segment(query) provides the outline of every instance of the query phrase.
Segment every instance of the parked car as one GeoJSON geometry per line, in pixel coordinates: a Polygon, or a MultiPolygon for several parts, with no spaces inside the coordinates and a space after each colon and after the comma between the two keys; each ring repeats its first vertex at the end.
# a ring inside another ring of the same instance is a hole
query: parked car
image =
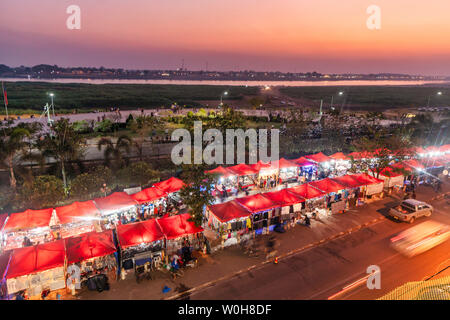
{"type": "Polygon", "coordinates": [[[411,257],[426,251],[444,242],[450,238],[450,226],[434,221],[430,220],[425,222],[421,223],[402,232],[396,236],[390,239],[392,247],[407,257],[411,257]]]}
{"type": "Polygon", "coordinates": [[[431,216],[433,210],[432,206],[424,202],[419,201],[414,199],[406,199],[408,200],[403,200],[401,204],[394,207],[390,209],[389,213],[394,219],[411,223],[415,222],[415,219],[423,216],[427,217],[431,216]]]}

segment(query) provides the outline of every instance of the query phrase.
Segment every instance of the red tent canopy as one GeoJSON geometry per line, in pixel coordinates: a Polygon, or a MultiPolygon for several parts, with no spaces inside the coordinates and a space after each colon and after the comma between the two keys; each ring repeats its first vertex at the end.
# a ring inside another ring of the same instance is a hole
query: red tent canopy
{"type": "Polygon", "coordinates": [[[13,250],[6,276],[7,279],[15,278],[20,276],[27,275],[55,268],[64,266],[65,256],[64,240],[59,240],[50,242],[34,246],[21,248],[13,250]]]}
{"type": "Polygon", "coordinates": [[[149,243],[160,240],[164,239],[164,234],[161,228],[156,219],[151,219],[140,222],[138,222],[122,225],[117,226],[117,232],[119,243],[121,248],[125,248],[138,245],[142,243],[149,243]]]}
{"type": "Polygon", "coordinates": [[[23,230],[49,226],[50,222],[52,216],[53,208],[47,208],[49,209],[35,210],[31,210],[29,209],[23,212],[11,214],[4,227],[4,232],[12,232],[16,230],[23,230]]]}
{"type": "Polygon", "coordinates": [[[263,196],[262,194],[257,194],[253,195],[240,198],[234,199],[246,208],[253,213],[269,210],[280,206],[276,203],[275,203],[268,198],[263,196]]]}
{"type": "Polygon", "coordinates": [[[231,167],[226,168],[236,175],[240,176],[253,175],[258,173],[260,171],[253,168],[246,164],[242,163],[231,167]]]}
{"type": "Polygon", "coordinates": [[[68,264],[70,264],[86,260],[93,258],[100,257],[111,254],[117,251],[113,241],[113,237],[112,230],[108,230],[103,232],[89,232],[77,237],[73,237],[65,239],[67,259],[68,264]]]}
{"type": "Polygon", "coordinates": [[[326,193],[319,190],[313,187],[307,183],[291,188],[288,188],[289,191],[294,193],[306,199],[311,199],[321,197],[325,195],[326,193]]]}
{"type": "Polygon", "coordinates": [[[297,166],[301,167],[306,166],[311,166],[316,164],[310,161],[306,158],[304,157],[300,157],[300,158],[293,160],[291,160],[297,164],[297,166]]]}
{"type": "Polygon", "coordinates": [[[365,184],[357,179],[352,175],[344,175],[346,176],[342,176],[333,178],[331,179],[341,185],[345,186],[348,188],[356,188],[365,185],[365,184]]]}
{"type": "Polygon", "coordinates": [[[381,183],[385,182],[383,180],[379,179],[367,174],[368,173],[360,173],[362,174],[357,174],[351,175],[351,177],[359,181],[365,185],[368,185],[381,183]]]}
{"type": "Polygon", "coordinates": [[[335,160],[349,160],[349,156],[348,158],[344,153],[340,152],[338,152],[334,154],[329,157],[335,160]]]}
{"type": "Polygon", "coordinates": [[[226,202],[209,206],[208,208],[213,215],[220,221],[224,223],[231,220],[244,217],[248,217],[251,213],[251,212],[234,200],[226,202]]]}
{"type": "MultiPolygon", "coordinates": [[[[380,173],[380,175],[387,177],[396,177],[402,175],[402,173],[396,172],[394,172],[393,168],[389,167],[385,167],[380,173]]],[[[373,172],[375,176],[376,174],[372,169],[372,173],[373,172]]]]}
{"type": "Polygon", "coordinates": [[[440,148],[436,146],[429,146],[425,149],[425,153],[435,152],[439,152],[440,150],[440,148]]]}
{"type": "Polygon", "coordinates": [[[181,180],[177,178],[173,177],[172,177],[167,180],[160,182],[154,184],[153,187],[157,187],[168,194],[173,193],[178,191],[185,186],[185,183],[181,180]]]}
{"type": "Polygon", "coordinates": [[[75,202],[69,205],[55,208],[56,213],[58,218],[62,224],[77,222],[79,222],[87,218],[99,216],[100,212],[99,211],[92,200],[82,202],[75,202]]]}
{"type": "Polygon", "coordinates": [[[443,145],[439,147],[439,151],[442,152],[450,152],[450,144],[445,144],[447,145],[443,145]]]}
{"type": "Polygon", "coordinates": [[[163,231],[165,237],[169,240],[178,238],[189,234],[193,234],[204,231],[204,229],[200,227],[197,227],[193,221],[187,221],[191,218],[189,214],[181,214],[179,215],[171,216],[162,218],[157,220],[158,223],[163,231]]]}
{"type": "Polygon", "coordinates": [[[10,257],[12,251],[6,251],[0,255],[0,278],[1,280],[4,278],[5,272],[9,263],[10,257]]]}
{"type": "Polygon", "coordinates": [[[94,199],[96,205],[102,214],[107,214],[117,212],[127,208],[138,204],[136,200],[134,200],[131,196],[124,192],[116,192],[106,197],[94,199]]]}
{"type": "Polygon", "coordinates": [[[131,195],[132,198],[140,204],[156,200],[167,196],[166,192],[165,192],[158,188],[154,187],[150,187],[131,195]]]}
{"type": "Polygon", "coordinates": [[[281,189],[283,190],[272,192],[268,192],[263,194],[264,197],[269,198],[272,202],[276,203],[280,206],[288,206],[300,203],[305,201],[305,199],[297,194],[288,191],[288,189],[281,189]]]}
{"type": "Polygon", "coordinates": [[[342,185],[335,181],[329,178],[327,178],[317,181],[310,182],[309,184],[314,187],[327,193],[336,192],[347,188],[346,186],[342,185]]]}
{"type": "Polygon", "coordinates": [[[226,168],[222,167],[223,166],[218,166],[217,168],[207,171],[206,172],[206,173],[211,174],[215,174],[220,176],[227,177],[235,175],[235,174],[226,168]]]}
{"type": "Polygon", "coordinates": [[[310,155],[307,155],[304,157],[317,163],[319,163],[326,162],[331,160],[332,159],[321,152],[318,153],[310,155]]]}
{"type": "Polygon", "coordinates": [[[251,164],[248,166],[255,170],[259,171],[264,169],[268,169],[272,167],[271,166],[269,163],[262,162],[264,161],[259,160],[258,162],[254,164],[251,164]]]}
{"type": "Polygon", "coordinates": [[[292,161],[288,160],[284,158],[280,158],[279,160],[273,161],[271,163],[271,167],[275,169],[290,168],[294,167],[298,167],[298,164],[292,161]]]}

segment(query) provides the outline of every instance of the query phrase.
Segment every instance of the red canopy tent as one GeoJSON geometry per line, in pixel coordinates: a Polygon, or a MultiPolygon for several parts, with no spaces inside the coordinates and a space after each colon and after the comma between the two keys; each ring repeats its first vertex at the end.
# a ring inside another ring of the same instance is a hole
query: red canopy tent
{"type": "Polygon", "coordinates": [[[278,169],[287,168],[298,167],[298,164],[292,161],[288,160],[284,158],[280,158],[279,160],[272,161],[271,164],[271,168],[278,169]]]}
{"type": "Polygon", "coordinates": [[[257,194],[253,195],[240,198],[234,199],[246,208],[251,212],[253,213],[270,210],[280,206],[276,203],[275,203],[268,198],[263,196],[262,194],[257,194]]]}
{"type": "Polygon", "coordinates": [[[265,169],[270,169],[271,167],[270,163],[266,163],[260,160],[258,162],[254,164],[251,164],[248,166],[255,170],[259,171],[265,169]]]}
{"type": "Polygon", "coordinates": [[[149,243],[160,240],[164,239],[164,234],[161,228],[156,219],[151,219],[140,222],[138,222],[122,225],[117,226],[117,234],[119,242],[121,248],[125,248],[138,245],[142,243],[149,243]]]}
{"type": "Polygon", "coordinates": [[[368,173],[363,173],[359,174],[355,174],[350,176],[365,185],[369,185],[373,184],[384,183],[384,181],[367,174],[368,173]]]}
{"type": "Polygon", "coordinates": [[[341,185],[345,186],[348,188],[356,188],[365,185],[362,181],[360,181],[357,179],[352,175],[344,175],[346,176],[342,176],[333,178],[331,179],[341,185]]]}
{"type": "Polygon", "coordinates": [[[444,153],[449,152],[450,152],[450,144],[445,144],[447,145],[443,145],[439,147],[439,151],[444,153]]]}
{"type": "Polygon", "coordinates": [[[327,193],[336,192],[340,190],[343,190],[348,188],[329,178],[326,178],[321,180],[317,181],[310,182],[309,184],[314,187],[327,193]]]}
{"type": "Polygon", "coordinates": [[[273,202],[277,204],[282,207],[297,204],[303,202],[305,202],[305,199],[299,195],[288,191],[288,189],[281,189],[283,190],[272,192],[268,192],[263,194],[263,196],[269,199],[273,202]]]}
{"type": "Polygon", "coordinates": [[[108,230],[100,233],[94,232],[86,233],[78,237],[73,237],[65,239],[66,252],[67,256],[67,263],[70,264],[75,263],[93,258],[100,257],[112,254],[117,251],[113,241],[113,237],[112,230],[108,230]]]}
{"type": "Polygon", "coordinates": [[[59,240],[50,242],[34,246],[21,248],[13,250],[6,275],[7,279],[15,278],[20,276],[27,275],[51,269],[64,266],[65,256],[64,240],[59,240]]]}
{"type": "Polygon", "coordinates": [[[154,184],[153,187],[156,187],[160,189],[168,194],[173,193],[178,191],[185,186],[185,183],[181,180],[177,178],[173,177],[172,177],[167,180],[160,182],[154,184]]]}
{"type": "Polygon", "coordinates": [[[345,154],[341,152],[337,152],[330,156],[330,158],[334,159],[335,160],[349,160],[349,156],[348,158],[345,154]]]}
{"type": "Polygon", "coordinates": [[[374,157],[372,153],[367,151],[362,151],[364,152],[353,152],[349,154],[348,155],[349,158],[353,157],[354,160],[370,159],[374,157]]]}
{"type": "Polygon", "coordinates": [[[236,175],[240,176],[253,175],[258,173],[260,171],[253,168],[246,164],[242,163],[231,167],[226,168],[236,175]]]}
{"type": "MultiPolygon", "coordinates": [[[[395,177],[403,175],[401,174],[403,173],[397,172],[395,172],[393,168],[389,167],[385,167],[380,173],[380,175],[387,177],[395,177]]],[[[376,174],[372,169],[373,174],[376,175],[376,174]]]]}
{"type": "Polygon", "coordinates": [[[154,187],[150,187],[131,195],[132,198],[140,204],[156,200],[167,196],[167,193],[158,188],[154,187]]]}
{"type": "Polygon", "coordinates": [[[235,174],[226,168],[222,167],[223,166],[219,166],[216,168],[205,172],[209,174],[214,174],[216,175],[225,177],[234,176],[235,174]]]}
{"type": "Polygon", "coordinates": [[[318,153],[310,155],[306,155],[305,158],[309,159],[307,160],[312,160],[313,162],[320,163],[327,162],[333,159],[327,156],[321,152],[318,153]]]}
{"type": "Polygon", "coordinates": [[[302,167],[307,166],[311,166],[315,165],[315,163],[308,160],[308,159],[304,157],[300,157],[300,158],[293,160],[291,160],[297,164],[297,166],[302,167]]]}
{"type": "Polygon", "coordinates": [[[251,212],[234,200],[226,202],[209,206],[208,209],[220,222],[224,223],[231,220],[239,218],[248,217],[251,213],[251,212]]]}
{"type": "Polygon", "coordinates": [[[69,205],[55,208],[56,214],[61,224],[65,224],[69,223],[80,222],[89,218],[99,216],[100,212],[99,211],[92,200],[82,202],[75,202],[69,205]]]}
{"type": "Polygon", "coordinates": [[[425,148],[425,153],[435,153],[440,152],[440,148],[436,146],[427,146],[429,147],[425,148]]]}
{"type": "Polygon", "coordinates": [[[136,200],[134,200],[131,196],[124,192],[116,192],[106,197],[93,199],[97,207],[103,215],[116,212],[121,211],[127,208],[138,204],[136,200]]]}
{"type": "Polygon", "coordinates": [[[296,194],[306,199],[311,199],[321,197],[325,195],[326,195],[326,193],[313,187],[308,183],[291,188],[287,189],[291,192],[296,194]]]}
{"type": "Polygon", "coordinates": [[[53,208],[47,208],[49,209],[35,210],[31,210],[29,209],[23,212],[11,214],[4,227],[4,232],[12,232],[18,230],[24,230],[37,228],[42,227],[48,227],[52,216],[53,208]]]}
{"type": "Polygon", "coordinates": [[[169,240],[174,239],[185,236],[191,234],[195,234],[203,231],[204,229],[195,225],[194,221],[187,221],[190,219],[190,215],[186,213],[187,214],[182,214],[173,216],[165,217],[157,220],[157,221],[161,228],[165,236],[169,240]]]}

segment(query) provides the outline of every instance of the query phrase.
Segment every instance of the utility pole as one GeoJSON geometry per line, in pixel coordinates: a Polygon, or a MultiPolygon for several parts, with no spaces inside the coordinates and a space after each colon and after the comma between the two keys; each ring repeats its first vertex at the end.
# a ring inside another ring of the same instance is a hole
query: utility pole
{"type": "Polygon", "coordinates": [[[9,117],[8,115],[8,111],[7,104],[8,106],[6,91],[4,89],[4,85],[2,80],[2,89],[4,101],[5,108],[6,114],[6,119],[7,121],[9,117]]]}

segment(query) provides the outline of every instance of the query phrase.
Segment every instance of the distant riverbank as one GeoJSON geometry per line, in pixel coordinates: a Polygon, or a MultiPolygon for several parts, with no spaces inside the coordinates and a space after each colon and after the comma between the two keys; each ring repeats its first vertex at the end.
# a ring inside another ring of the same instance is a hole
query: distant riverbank
{"type": "Polygon", "coordinates": [[[1,81],[18,82],[34,82],[63,83],[68,84],[72,83],[85,84],[148,84],[171,85],[205,85],[228,86],[265,86],[296,87],[319,86],[410,86],[433,85],[450,85],[450,82],[441,80],[357,80],[305,81],[242,81],[220,80],[164,80],[156,79],[152,80],[126,79],[88,79],[66,78],[49,79],[5,78],[0,78],[1,81]]]}

